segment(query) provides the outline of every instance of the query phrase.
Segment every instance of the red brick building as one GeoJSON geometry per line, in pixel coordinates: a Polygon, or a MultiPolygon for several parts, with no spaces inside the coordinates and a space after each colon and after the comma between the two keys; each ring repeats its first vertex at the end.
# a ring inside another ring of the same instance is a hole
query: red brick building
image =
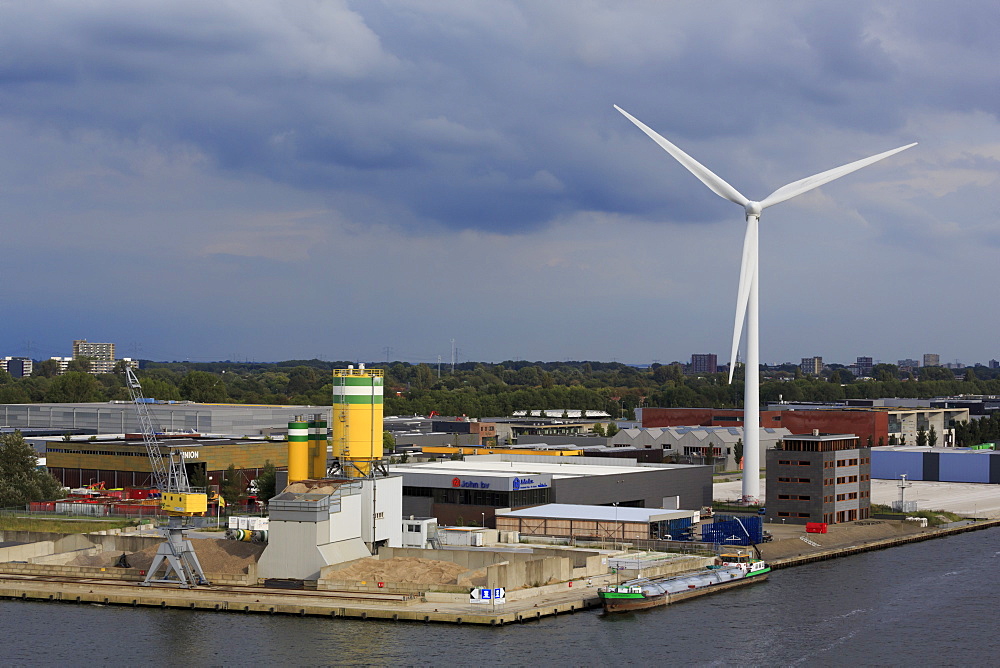
{"type": "MultiPolygon", "coordinates": [[[[761,427],[785,427],[793,434],[811,434],[815,429],[824,434],[856,434],[862,447],[869,444],[878,445],[888,443],[889,427],[889,412],[885,410],[869,409],[820,409],[806,410],[760,411],[761,427]]],[[[641,414],[642,427],[706,426],[743,426],[743,409],[679,408],[643,408],[641,414]]]]}

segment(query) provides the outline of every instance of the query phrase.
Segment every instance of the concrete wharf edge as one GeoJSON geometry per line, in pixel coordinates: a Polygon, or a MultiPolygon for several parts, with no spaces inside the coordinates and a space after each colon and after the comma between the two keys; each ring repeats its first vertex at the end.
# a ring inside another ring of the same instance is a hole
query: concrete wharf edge
{"type": "MultiPolygon", "coordinates": [[[[500,626],[601,607],[595,590],[581,582],[576,593],[541,598],[538,603],[532,603],[533,599],[505,604],[502,612],[482,612],[440,609],[459,607],[455,604],[418,602],[414,600],[377,600],[359,604],[357,595],[298,591],[250,588],[245,591],[215,590],[211,587],[184,589],[164,586],[144,587],[131,583],[82,579],[55,581],[29,576],[0,575],[0,598],[7,599],[102,605],[138,606],[238,613],[276,614],[318,617],[449,623],[500,626]]],[[[814,553],[779,559],[769,563],[772,569],[779,569],[973,531],[1000,526],[1000,520],[988,520],[966,525],[879,540],[854,546],[833,548],[814,553]]],[[[691,593],[686,599],[713,592],[708,589],[691,593]]]]}
{"type": "Polygon", "coordinates": [[[773,570],[792,567],[830,559],[843,557],[870,551],[885,549],[905,544],[941,538],[972,531],[976,531],[1000,526],[1000,519],[975,521],[969,524],[961,526],[936,529],[909,535],[886,538],[845,547],[838,547],[795,556],[771,560],[767,563],[773,570]]]}
{"type": "Polygon", "coordinates": [[[30,576],[0,575],[0,598],[7,599],[60,602],[65,603],[167,608],[208,611],[401,621],[438,622],[495,626],[530,621],[559,614],[573,613],[601,606],[596,590],[557,600],[526,601],[516,604],[506,603],[502,613],[450,610],[446,608],[465,607],[456,604],[382,600],[359,604],[357,596],[317,595],[294,590],[265,590],[248,587],[246,592],[213,590],[211,586],[183,589],[167,586],[144,587],[131,583],[90,580],[53,582],[30,576]]]}

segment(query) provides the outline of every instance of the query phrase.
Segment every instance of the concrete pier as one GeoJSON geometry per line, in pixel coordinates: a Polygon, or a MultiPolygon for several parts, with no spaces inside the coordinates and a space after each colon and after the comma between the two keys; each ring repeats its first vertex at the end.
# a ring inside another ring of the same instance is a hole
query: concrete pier
{"type": "Polygon", "coordinates": [[[200,587],[185,590],[166,586],[143,587],[131,582],[104,579],[80,580],[45,578],[34,576],[0,575],[0,598],[85,604],[155,607],[209,611],[403,621],[440,622],[496,626],[536,620],[553,615],[571,613],[599,606],[596,579],[590,588],[586,582],[561,583],[560,590],[495,606],[459,602],[451,595],[419,597],[396,594],[360,594],[356,592],[321,592],[250,587],[200,587]]]}
{"type": "MultiPolygon", "coordinates": [[[[73,577],[68,574],[11,573],[13,564],[8,564],[7,573],[0,573],[0,598],[82,604],[156,607],[251,614],[274,614],[336,618],[369,619],[501,626],[599,607],[598,586],[616,582],[615,575],[563,582],[534,589],[508,592],[507,603],[496,606],[469,603],[465,594],[427,592],[420,594],[380,592],[294,590],[232,585],[180,589],[168,586],[143,587],[136,582],[115,578],[113,569],[106,570],[95,577],[73,577]]],[[[817,549],[798,555],[769,560],[773,570],[875,550],[1000,526],[1000,520],[988,520],[828,549],[817,549]]]]}

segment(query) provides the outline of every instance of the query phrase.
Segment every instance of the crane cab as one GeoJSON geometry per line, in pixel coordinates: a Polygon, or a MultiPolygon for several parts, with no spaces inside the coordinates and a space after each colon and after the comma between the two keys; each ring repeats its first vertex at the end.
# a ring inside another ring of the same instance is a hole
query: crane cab
{"type": "Polygon", "coordinates": [[[203,514],[207,512],[207,494],[203,493],[186,492],[162,492],[160,507],[168,514],[190,516],[203,514]]]}

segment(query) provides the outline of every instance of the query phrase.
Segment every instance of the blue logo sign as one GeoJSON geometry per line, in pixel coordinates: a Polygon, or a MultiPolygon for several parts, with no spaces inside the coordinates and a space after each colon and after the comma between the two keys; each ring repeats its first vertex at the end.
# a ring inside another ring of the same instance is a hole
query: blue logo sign
{"type": "Polygon", "coordinates": [[[517,491],[523,489],[529,489],[544,488],[548,486],[546,483],[537,481],[531,478],[523,477],[516,477],[512,482],[512,490],[517,491]]]}
{"type": "Polygon", "coordinates": [[[482,589],[480,599],[483,600],[491,600],[493,591],[489,589],[482,589]]]}

